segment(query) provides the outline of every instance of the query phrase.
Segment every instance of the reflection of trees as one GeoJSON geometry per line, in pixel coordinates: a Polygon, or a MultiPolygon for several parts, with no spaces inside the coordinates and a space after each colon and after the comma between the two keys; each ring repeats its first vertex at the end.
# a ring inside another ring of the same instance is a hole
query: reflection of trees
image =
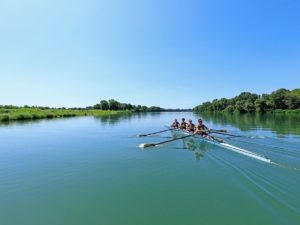
{"type": "Polygon", "coordinates": [[[109,115],[95,116],[95,119],[100,121],[102,124],[103,125],[111,125],[111,126],[119,124],[122,121],[129,121],[133,119],[138,120],[142,120],[146,118],[154,119],[159,117],[161,113],[159,112],[150,112],[148,113],[124,113],[109,115]]]}
{"type": "Polygon", "coordinates": [[[120,123],[120,121],[126,120],[130,120],[132,116],[132,114],[130,113],[119,113],[121,114],[107,115],[96,116],[94,117],[97,121],[98,120],[104,125],[116,125],[120,123]]]}
{"type": "Polygon", "coordinates": [[[17,125],[19,126],[26,125],[37,124],[42,122],[44,120],[20,120],[14,121],[15,120],[11,121],[1,121],[0,123],[0,127],[3,126],[13,126],[17,125]]]}
{"type": "Polygon", "coordinates": [[[267,114],[269,113],[264,114],[258,113],[250,114],[228,113],[202,113],[201,116],[204,120],[209,121],[213,123],[224,125],[231,125],[236,127],[244,131],[250,130],[252,128],[264,128],[269,129],[279,134],[293,134],[300,135],[300,116],[295,114],[267,114]]]}
{"type": "Polygon", "coordinates": [[[57,118],[47,118],[32,120],[20,120],[2,121],[0,123],[0,127],[3,126],[23,126],[37,124],[47,121],[51,121],[51,120],[55,121],[64,120],[70,120],[75,118],[77,117],[67,117],[59,118],[55,117],[57,118]]]}
{"type": "MultiPolygon", "coordinates": [[[[151,119],[155,119],[161,116],[161,112],[153,112],[143,113],[121,112],[123,113],[119,113],[110,115],[106,115],[94,116],[95,119],[100,121],[103,125],[116,125],[118,124],[122,121],[128,121],[132,119],[139,120],[143,120],[146,118],[151,119]]],[[[54,120],[59,120],[74,119],[74,117],[72,118],[68,118],[64,117],[66,118],[52,118],[48,119],[48,118],[36,120],[22,120],[2,121],[0,122],[0,126],[6,126],[21,125],[25,125],[41,123],[41,122],[56,119],[54,120]]],[[[79,118],[81,117],[76,117],[79,118]]]]}

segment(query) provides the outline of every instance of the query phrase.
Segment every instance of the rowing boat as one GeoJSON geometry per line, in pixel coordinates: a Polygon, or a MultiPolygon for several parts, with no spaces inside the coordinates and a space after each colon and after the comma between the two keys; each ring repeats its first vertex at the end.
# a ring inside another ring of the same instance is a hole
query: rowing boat
{"type": "MultiPolygon", "coordinates": [[[[200,141],[204,141],[218,146],[234,152],[250,157],[267,163],[271,163],[271,160],[264,156],[250,151],[245,149],[234,146],[225,142],[220,142],[216,140],[214,140],[208,137],[204,137],[200,135],[194,135],[190,137],[193,138],[195,138],[199,140],[200,141]]],[[[192,134],[184,130],[177,128],[179,129],[174,129],[173,132],[177,135],[182,136],[186,135],[190,135],[192,134]]]]}

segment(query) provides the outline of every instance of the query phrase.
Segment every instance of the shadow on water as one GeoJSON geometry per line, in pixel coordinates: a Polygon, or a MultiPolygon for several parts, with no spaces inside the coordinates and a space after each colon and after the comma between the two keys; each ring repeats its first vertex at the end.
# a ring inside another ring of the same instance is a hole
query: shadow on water
{"type": "Polygon", "coordinates": [[[19,126],[23,126],[30,125],[39,124],[45,121],[59,120],[63,120],[75,118],[73,117],[66,117],[64,118],[48,118],[32,120],[19,120],[5,121],[1,121],[0,123],[0,127],[8,127],[19,126]]]}
{"type": "MultiPolygon", "coordinates": [[[[201,113],[201,117],[206,121],[225,126],[226,125],[230,125],[238,128],[243,131],[249,131],[254,128],[257,129],[265,129],[270,130],[274,132],[279,135],[289,135],[291,134],[296,135],[300,135],[300,116],[291,114],[262,114],[258,113],[252,114],[227,113],[226,113],[201,113]]],[[[195,115],[200,116],[199,113],[195,115]]]]}

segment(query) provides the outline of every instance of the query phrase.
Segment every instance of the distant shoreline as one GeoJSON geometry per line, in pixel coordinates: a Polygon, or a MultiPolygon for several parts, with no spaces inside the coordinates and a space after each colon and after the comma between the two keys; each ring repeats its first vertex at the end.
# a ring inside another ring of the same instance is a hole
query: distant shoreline
{"type": "MultiPolygon", "coordinates": [[[[100,117],[126,114],[141,113],[148,113],[146,112],[139,112],[127,110],[108,110],[94,109],[74,108],[70,109],[60,108],[38,107],[33,107],[25,106],[27,107],[5,106],[0,106],[0,122],[20,121],[31,120],[45,119],[64,118],[72,117],[87,116],[91,116],[100,117]]],[[[156,111],[158,112],[187,112],[192,110],[167,109],[163,111],[156,111]]]]}
{"type": "Polygon", "coordinates": [[[25,108],[20,108],[14,109],[0,108],[0,122],[20,121],[29,120],[47,119],[60,118],[74,117],[79,116],[107,116],[120,114],[131,113],[127,111],[113,111],[93,110],[89,110],[67,109],[49,109],[29,108],[25,108]]]}
{"type": "Polygon", "coordinates": [[[244,114],[248,114],[252,115],[259,114],[264,115],[262,114],[267,114],[271,115],[272,114],[276,114],[281,115],[279,114],[286,115],[299,115],[300,117],[300,109],[290,110],[285,110],[277,109],[277,110],[261,112],[257,111],[245,113],[243,113],[236,111],[232,112],[224,111],[193,111],[193,112],[201,114],[201,113],[210,114],[238,114],[242,115],[244,114]]]}

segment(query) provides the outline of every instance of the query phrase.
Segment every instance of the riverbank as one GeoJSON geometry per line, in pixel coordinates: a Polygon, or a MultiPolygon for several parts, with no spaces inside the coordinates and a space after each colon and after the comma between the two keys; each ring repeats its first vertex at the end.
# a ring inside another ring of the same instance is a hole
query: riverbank
{"type": "Polygon", "coordinates": [[[286,110],[280,109],[275,109],[277,110],[262,112],[256,111],[252,112],[244,113],[246,112],[232,111],[233,112],[225,110],[219,111],[193,111],[196,113],[200,113],[200,114],[204,113],[211,114],[219,114],[217,113],[226,114],[234,114],[238,115],[247,114],[256,114],[260,115],[267,114],[278,114],[295,115],[300,115],[300,109],[284,109],[286,110]]]}
{"type": "Polygon", "coordinates": [[[276,110],[275,110],[271,112],[266,112],[268,113],[283,114],[296,114],[300,115],[300,109],[296,109],[292,110],[288,109],[286,110],[278,109],[276,110]]]}
{"type": "Polygon", "coordinates": [[[27,120],[45,119],[60,118],[68,117],[85,116],[107,116],[120,114],[124,114],[133,113],[130,111],[112,111],[108,110],[86,109],[51,109],[29,108],[25,108],[21,107],[21,108],[12,109],[8,109],[4,108],[0,109],[0,122],[18,121],[27,120]]]}

